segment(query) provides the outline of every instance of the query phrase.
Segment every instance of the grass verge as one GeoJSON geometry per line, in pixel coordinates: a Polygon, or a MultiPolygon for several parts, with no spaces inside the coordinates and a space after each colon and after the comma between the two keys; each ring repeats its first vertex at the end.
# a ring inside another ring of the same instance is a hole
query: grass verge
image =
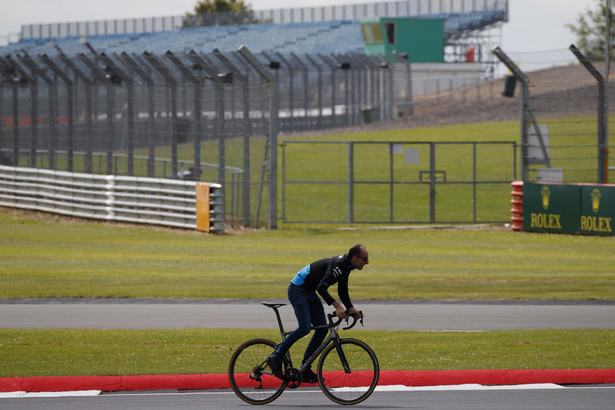
{"type": "MultiPolygon", "coordinates": [[[[201,374],[226,373],[232,351],[244,341],[256,337],[266,337],[276,341],[279,337],[274,330],[213,329],[153,330],[24,330],[0,329],[0,347],[3,353],[0,368],[0,377],[43,376],[182,374],[201,374]]],[[[375,350],[382,370],[447,370],[470,369],[558,369],[615,368],[615,330],[568,330],[494,331],[474,333],[357,330],[345,332],[345,336],[363,339],[375,350]]],[[[304,338],[292,349],[294,361],[299,362],[308,338],[304,338]]]]}
{"type": "Polygon", "coordinates": [[[364,243],[370,251],[370,263],[363,271],[353,272],[350,283],[352,298],[359,299],[615,299],[615,275],[612,268],[613,237],[602,237],[516,233],[501,229],[334,230],[330,229],[259,231],[238,235],[215,236],[192,232],[76,221],[60,223],[23,216],[0,213],[0,297],[65,297],[242,298],[286,298],[286,284],[298,270],[313,260],[343,253],[354,243],[364,243]]]}

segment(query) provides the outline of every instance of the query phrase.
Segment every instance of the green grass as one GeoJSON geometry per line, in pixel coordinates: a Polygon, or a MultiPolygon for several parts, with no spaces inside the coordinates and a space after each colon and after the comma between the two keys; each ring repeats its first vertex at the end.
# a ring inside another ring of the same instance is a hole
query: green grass
{"type": "MultiPolygon", "coordinates": [[[[605,237],[530,234],[490,229],[468,230],[383,230],[341,231],[330,229],[259,231],[238,235],[213,236],[187,231],[111,225],[89,222],[53,222],[2,213],[0,217],[0,297],[71,297],[284,298],[287,280],[302,266],[315,258],[343,251],[354,242],[364,242],[370,249],[370,263],[364,271],[352,273],[351,290],[354,300],[363,298],[542,299],[614,299],[615,279],[611,265],[613,238],[605,237]]],[[[277,340],[276,331],[191,329],[187,330],[30,330],[0,329],[0,349],[3,359],[0,368],[1,377],[30,376],[196,373],[224,373],[232,351],[244,340],[262,336],[277,340]]],[[[366,340],[376,350],[384,370],[526,368],[611,368],[615,367],[614,330],[556,330],[461,333],[374,331],[354,330],[346,334],[366,340]]]]}
{"type": "Polygon", "coordinates": [[[517,233],[501,229],[465,230],[460,229],[412,230],[337,230],[331,229],[259,231],[237,235],[209,235],[186,231],[108,225],[91,222],[58,223],[0,213],[0,297],[139,297],[172,298],[285,298],[285,283],[306,264],[318,258],[344,253],[354,243],[364,243],[370,251],[370,264],[362,271],[353,273],[351,283],[352,297],[360,299],[615,299],[615,275],[612,268],[613,237],[576,236],[517,233]]]}
{"type": "MultiPolygon", "coordinates": [[[[232,353],[243,341],[255,337],[265,337],[276,341],[280,336],[271,330],[224,330],[202,329],[167,330],[25,330],[0,329],[0,346],[3,358],[0,367],[0,377],[42,376],[178,374],[225,373],[232,353]]],[[[461,333],[351,330],[342,334],[364,340],[376,351],[382,370],[446,370],[469,369],[552,369],[615,368],[615,330],[550,330],[528,331],[496,331],[477,333],[461,333]]],[[[307,341],[305,337],[292,348],[293,359],[299,362],[307,341]]]]}
{"type": "MultiPolygon", "coordinates": [[[[363,271],[352,274],[351,293],[354,299],[615,299],[615,275],[612,268],[612,251],[615,238],[518,233],[497,229],[338,230],[310,225],[284,225],[277,231],[256,231],[239,235],[210,236],[195,232],[83,222],[56,222],[0,213],[0,297],[32,297],[285,298],[285,284],[298,269],[314,259],[344,252],[357,241],[369,246],[371,264],[363,271]]],[[[188,330],[28,330],[0,329],[0,376],[38,376],[182,373],[224,373],[232,351],[245,339],[262,336],[277,339],[276,331],[192,329],[188,330]]],[[[615,368],[614,330],[553,330],[470,333],[410,332],[352,330],[348,335],[366,340],[377,351],[383,370],[527,368],[615,368]]],[[[518,141],[518,122],[508,122],[325,136],[314,139],[377,141],[518,141]]],[[[570,177],[582,182],[594,177],[595,122],[583,118],[550,122],[552,149],[565,151],[580,144],[588,147],[570,177]]],[[[322,157],[322,152],[305,152],[292,160],[316,170],[312,177],[345,178],[344,152],[332,150],[322,157]],[[322,173],[308,160],[315,155],[336,166],[322,173]]],[[[313,191],[298,190],[317,215],[326,211],[343,221],[347,199],[340,190],[324,185],[313,191]]],[[[479,192],[480,217],[493,220],[509,218],[510,186],[489,186],[479,192]]],[[[456,186],[440,189],[437,213],[461,217],[470,210],[468,194],[456,186]]],[[[399,189],[395,208],[410,215],[424,215],[424,189],[399,189]]],[[[370,159],[369,150],[356,153],[370,171],[358,171],[361,177],[384,178],[387,172],[379,162],[370,159]]],[[[241,140],[228,140],[226,165],[242,167],[241,140]]],[[[387,203],[375,201],[357,206],[358,215],[374,216],[388,213],[387,203]]],[[[459,167],[447,170],[454,176],[467,172],[468,161],[453,161],[460,154],[451,149],[437,154],[459,167]]],[[[481,174],[491,173],[501,156],[488,150],[479,154],[496,162],[483,162],[477,170],[481,174]]],[[[192,159],[191,145],[180,146],[179,159],[192,159]]],[[[218,152],[214,142],[204,143],[202,153],[218,152]]],[[[252,175],[260,175],[260,161],[252,161],[252,175]]],[[[555,158],[552,166],[569,168],[569,163],[555,158]]],[[[263,140],[254,144],[256,155],[261,158],[263,140]]],[[[373,198],[359,186],[355,195],[373,198]]],[[[394,172],[405,172],[402,164],[394,163],[394,172]]],[[[293,350],[300,351],[307,341],[302,340],[293,350]]],[[[203,179],[216,180],[214,170],[203,179]]],[[[216,162],[206,154],[202,161],[216,162]]],[[[164,148],[156,156],[165,157],[164,148]]]]}

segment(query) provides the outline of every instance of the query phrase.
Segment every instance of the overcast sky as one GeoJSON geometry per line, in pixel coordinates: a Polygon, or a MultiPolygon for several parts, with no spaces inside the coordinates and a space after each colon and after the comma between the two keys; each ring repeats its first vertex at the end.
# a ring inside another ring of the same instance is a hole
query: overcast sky
{"type": "MultiPolygon", "coordinates": [[[[577,40],[572,33],[563,26],[568,23],[575,23],[578,16],[590,9],[596,9],[599,0],[509,0],[510,21],[504,25],[502,45],[503,50],[519,63],[523,70],[530,71],[550,65],[561,65],[577,61],[567,48],[577,40]]],[[[69,22],[144,17],[182,15],[193,10],[196,0],[0,0],[0,41],[11,33],[18,33],[22,24],[69,22]]],[[[250,0],[254,10],[279,8],[281,3],[286,7],[302,7],[323,5],[368,3],[383,0],[294,0],[290,2],[282,2],[275,0],[250,0]]]]}

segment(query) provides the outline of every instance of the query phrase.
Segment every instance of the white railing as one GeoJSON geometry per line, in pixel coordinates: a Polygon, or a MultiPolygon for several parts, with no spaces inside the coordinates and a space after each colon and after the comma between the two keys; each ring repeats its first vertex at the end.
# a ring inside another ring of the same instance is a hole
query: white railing
{"type": "MultiPolygon", "coordinates": [[[[161,225],[173,227],[196,229],[197,225],[196,198],[196,182],[167,179],[87,174],[19,167],[0,166],[0,206],[10,207],[55,213],[77,217],[98,219],[110,221],[161,225]]],[[[209,218],[210,232],[224,232],[224,213],[219,198],[222,194],[221,185],[209,183],[209,218]]]]}

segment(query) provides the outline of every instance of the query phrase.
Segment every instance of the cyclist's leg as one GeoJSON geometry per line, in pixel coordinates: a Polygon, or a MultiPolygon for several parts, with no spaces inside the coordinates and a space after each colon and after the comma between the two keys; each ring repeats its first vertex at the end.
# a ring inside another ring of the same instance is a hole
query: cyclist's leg
{"type": "MultiPolygon", "coordinates": [[[[326,315],[321,300],[315,292],[310,298],[309,303],[311,319],[311,323],[315,326],[326,325],[326,315]]],[[[325,328],[321,328],[315,330],[313,335],[306,349],[303,359],[302,364],[306,362],[309,357],[314,353],[324,340],[326,338],[328,330],[325,328]]]]}
{"type": "Polygon", "coordinates": [[[298,327],[291,333],[287,337],[283,342],[279,344],[272,356],[273,359],[281,361],[285,354],[295,342],[308,334],[311,330],[311,320],[309,298],[311,292],[307,292],[302,288],[291,283],[288,289],[288,294],[289,300],[294,310],[298,323],[298,327]]]}
{"type": "MultiPolygon", "coordinates": [[[[306,349],[302,362],[302,370],[303,381],[309,383],[317,383],[318,381],[317,375],[313,372],[310,366],[303,368],[304,365],[325,339],[327,334],[327,328],[323,328],[321,329],[316,329],[306,349]]],[[[324,309],[320,298],[315,294],[310,299],[310,307],[312,322],[314,326],[326,325],[326,319],[324,309]]]]}

